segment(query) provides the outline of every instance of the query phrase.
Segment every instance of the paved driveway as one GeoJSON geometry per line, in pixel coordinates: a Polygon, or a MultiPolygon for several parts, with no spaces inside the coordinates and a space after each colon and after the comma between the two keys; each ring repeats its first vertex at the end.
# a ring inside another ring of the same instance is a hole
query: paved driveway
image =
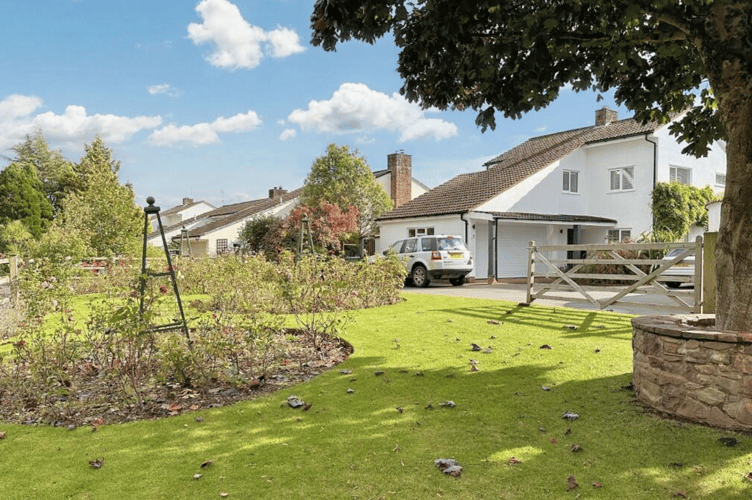
{"type": "MultiPolygon", "coordinates": [[[[517,303],[526,301],[526,285],[514,283],[500,283],[489,285],[485,282],[476,282],[454,287],[447,282],[433,281],[428,288],[405,287],[404,292],[413,293],[478,298],[502,300],[517,303]]],[[[608,307],[605,311],[610,311],[636,315],[676,314],[685,313],[669,298],[651,295],[639,294],[633,294],[623,298],[624,302],[619,302],[608,307]]],[[[535,300],[532,304],[539,305],[569,307],[590,310],[600,310],[581,296],[575,292],[557,292],[557,294],[572,298],[571,301],[541,299],[535,300]],[[582,297],[582,302],[575,300],[582,297]]],[[[587,286],[587,292],[596,299],[604,299],[619,293],[620,287],[613,286],[604,292],[587,286]]]]}

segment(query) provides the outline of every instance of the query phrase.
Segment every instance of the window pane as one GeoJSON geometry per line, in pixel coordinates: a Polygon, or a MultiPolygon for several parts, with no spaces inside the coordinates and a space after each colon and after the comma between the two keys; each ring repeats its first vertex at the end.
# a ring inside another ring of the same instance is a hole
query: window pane
{"type": "Polygon", "coordinates": [[[625,241],[631,238],[631,230],[622,230],[621,232],[621,236],[620,241],[625,241]]]}
{"type": "Polygon", "coordinates": [[[411,253],[416,251],[417,247],[417,239],[412,238],[414,239],[408,239],[406,242],[405,246],[404,253],[411,253]]]}
{"type": "Polygon", "coordinates": [[[569,174],[571,174],[567,171],[563,171],[563,189],[564,191],[568,191],[570,190],[569,183],[569,174]]]}
{"type": "Polygon", "coordinates": [[[619,230],[608,230],[608,242],[610,243],[617,242],[619,238],[619,230]]]}
{"type": "Polygon", "coordinates": [[[414,229],[409,229],[408,232],[408,236],[411,237],[415,237],[416,235],[416,230],[414,229]]]}
{"type": "Polygon", "coordinates": [[[421,241],[421,245],[422,251],[431,251],[432,249],[431,247],[432,241],[436,241],[434,239],[430,238],[423,238],[421,241]]]}
{"type": "Polygon", "coordinates": [[[633,167],[630,167],[622,169],[622,190],[634,189],[633,180],[633,167]]]}
{"type": "Polygon", "coordinates": [[[611,170],[610,173],[610,189],[613,190],[619,190],[620,188],[620,171],[618,170],[611,170]]]}
{"type": "Polygon", "coordinates": [[[578,173],[576,172],[570,172],[570,192],[575,193],[579,192],[578,191],[578,173]]]}
{"type": "Polygon", "coordinates": [[[425,234],[430,235],[434,235],[434,228],[427,228],[427,233],[425,234]]]}

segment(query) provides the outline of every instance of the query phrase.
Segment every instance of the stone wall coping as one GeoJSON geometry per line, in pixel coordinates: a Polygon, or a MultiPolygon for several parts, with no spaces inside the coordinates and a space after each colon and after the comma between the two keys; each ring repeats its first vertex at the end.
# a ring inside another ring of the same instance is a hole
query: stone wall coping
{"type": "Polygon", "coordinates": [[[721,332],[712,330],[715,316],[708,314],[685,314],[679,315],[645,316],[632,318],[631,322],[633,327],[656,335],[668,337],[739,344],[752,344],[752,333],[738,332],[721,332]]]}

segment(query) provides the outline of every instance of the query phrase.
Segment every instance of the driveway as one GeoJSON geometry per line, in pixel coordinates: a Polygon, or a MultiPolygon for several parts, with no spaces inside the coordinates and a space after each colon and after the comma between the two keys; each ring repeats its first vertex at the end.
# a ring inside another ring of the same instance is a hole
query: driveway
{"type": "MultiPolygon", "coordinates": [[[[526,283],[497,283],[489,286],[485,281],[478,281],[455,287],[447,282],[433,281],[428,288],[405,287],[403,292],[412,293],[476,298],[501,300],[517,303],[526,302],[526,283]]],[[[678,314],[687,312],[681,309],[669,298],[652,295],[638,294],[631,294],[604,310],[609,311],[637,315],[678,314]]],[[[560,292],[556,294],[571,298],[571,301],[540,299],[534,300],[533,305],[540,305],[575,308],[589,310],[600,310],[576,292],[560,292]]],[[[604,299],[614,295],[620,291],[620,287],[614,286],[605,291],[594,288],[586,287],[589,294],[596,299],[604,299]]]]}

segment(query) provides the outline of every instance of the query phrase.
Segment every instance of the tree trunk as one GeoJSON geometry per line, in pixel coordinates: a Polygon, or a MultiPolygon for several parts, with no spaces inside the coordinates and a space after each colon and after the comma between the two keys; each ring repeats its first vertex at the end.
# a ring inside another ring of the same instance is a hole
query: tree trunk
{"type": "Polygon", "coordinates": [[[748,45],[752,35],[752,6],[748,2],[730,1],[719,1],[712,9],[713,14],[706,25],[707,30],[702,50],[711,85],[719,102],[719,111],[727,133],[727,164],[726,187],[723,199],[719,235],[715,252],[717,289],[716,312],[716,326],[719,330],[752,332],[752,48],[748,45]]]}

